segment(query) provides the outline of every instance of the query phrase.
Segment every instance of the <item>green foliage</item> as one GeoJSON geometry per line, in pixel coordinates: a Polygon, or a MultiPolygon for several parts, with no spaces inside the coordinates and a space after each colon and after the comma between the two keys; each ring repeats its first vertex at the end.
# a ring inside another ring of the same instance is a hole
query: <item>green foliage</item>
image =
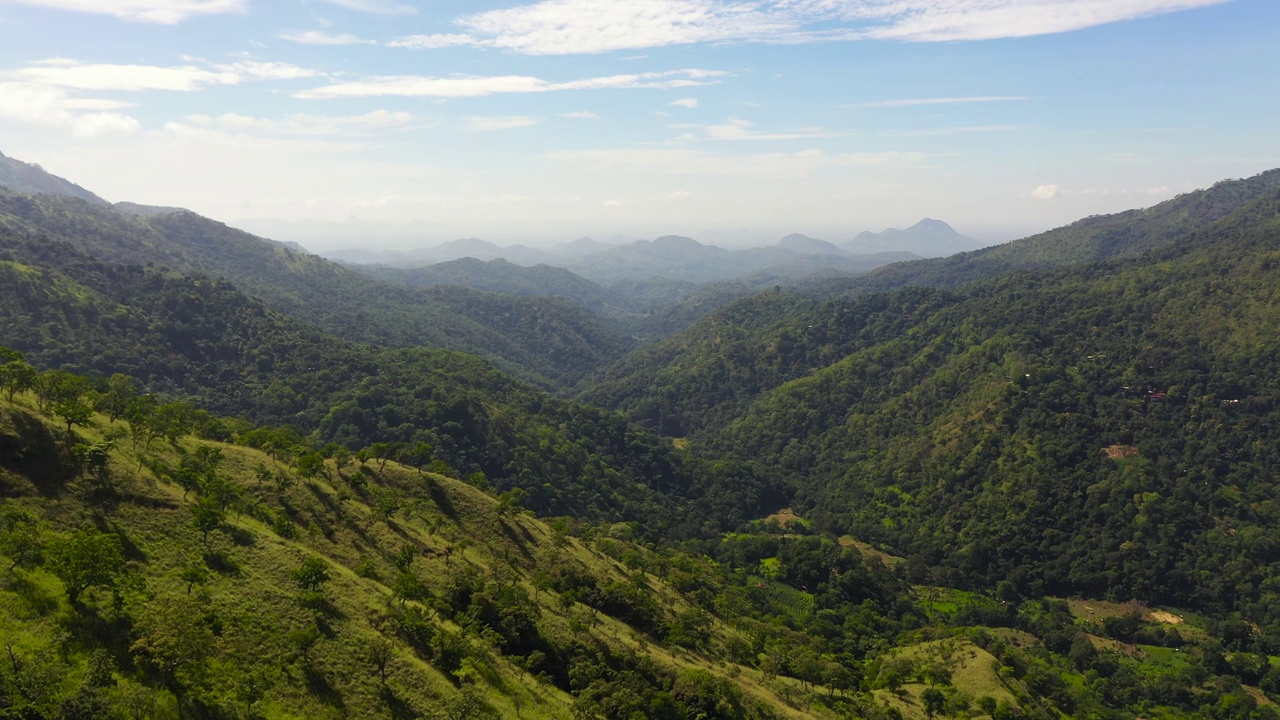
{"type": "MultiPolygon", "coordinates": [[[[176,281],[172,319],[156,329],[217,358],[231,348],[208,342],[210,328],[197,318],[205,303],[194,285],[231,283],[263,300],[267,306],[348,339],[397,347],[437,346],[484,356],[509,371],[547,387],[569,387],[590,371],[617,358],[631,348],[629,340],[581,305],[561,299],[521,297],[450,287],[416,289],[375,281],[333,262],[265,240],[185,211],[137,217],[57,196],[22,197],[0,187],[0,250],[9,250],[10,258],[43,269],[31,278],[0,265],[0,298],[8,308],[19,308],[12,295],[20,296],[30,319],[58,322],[84,313],[91,321],[136,330],[139,317],[127,311],[94,317],[120,287],[136,283],[142,278],[110,269],[115,262],[140,267],[152,263],[184,273],[214,276],[223,280],[176,281]],[[58,305],[79,304],[74,310],[42,310],[30,305],[34,294],[58,305]],[[88,295],[70,290],[61,273],[72,276],[94,289],[88,295]],[[24,247],[18,237],[40,238],[24,247]]],[[[44,321],[23,326],[0,321],[0,334],[9,345],[31,346],[30,338],[50,331],[44,321]]],[[[152,281],[161,273],[149,273],[138,304],[160,289],[152,281]]],[[[118,371],[141,378],[141,363],[118,371]]],[[[45,356],[40,361],[61,366],[65,359],[45,356]]]]}
{"type": "Polygon", "coordinates": [[[0,556],[10,559],[9,572],[21,567],[32,567],[40,562],[43,545],[43,534],[40,519],[29,509],[11,502],[0,501],[0,556]]]}
{"type": "Polygon", "coordinates": [[[61,580],[72,604],[77,606],[83,593],[92,588],[112,588],[125,569],[125,564],[121,542],[117,535],[89,530],[78,530],[53,538],[48,544],[45,552],[47,568],[61,580]]]}
{"type": "Polygon", "coordinates": [[[327,563],[318,557],[308,556],[292,573],[292,578],[299,588],[313,592],[318,591],[324,584],[330,580],[330,576],[327,563]]]}

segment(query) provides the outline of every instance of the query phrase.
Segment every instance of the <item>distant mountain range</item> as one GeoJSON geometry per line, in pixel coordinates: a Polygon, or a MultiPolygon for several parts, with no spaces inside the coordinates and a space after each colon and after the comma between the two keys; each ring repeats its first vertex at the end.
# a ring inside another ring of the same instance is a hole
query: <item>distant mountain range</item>
{"type": "Polygon", "coordinates": [[[152,263],[182,273],[223,278],[243,292],[260,298],[267,306],[349,340],[399,347],[431,346],[461,351],[485,358],[506,371],[546,387],[570,387],[590,371],[621,356],[634,344],[610,322],[576,303],[550,297],[520,297],[459,287],[412,288],[399,283],[379,282],[349,268],[302,251],[295,245],[263,239],[185,210],[124,203],[114,207],[80,186],[49,174],[37,166],[3,158],[4,177],[0,184],[0,226],[11,235],[64,243],[94,260],[144,266],[152,263]]]}
{"type": "Polygon", "coordinates": [[[927,218],[904,230],[891,228],[879,233],[863,232],[843,246],[846,251],[854,253],[870,253],[896,251],[913,253],[923,258],[943,257],[979,249],[983,244],[973,238],[960,234],[944,221],[927,218]]]}

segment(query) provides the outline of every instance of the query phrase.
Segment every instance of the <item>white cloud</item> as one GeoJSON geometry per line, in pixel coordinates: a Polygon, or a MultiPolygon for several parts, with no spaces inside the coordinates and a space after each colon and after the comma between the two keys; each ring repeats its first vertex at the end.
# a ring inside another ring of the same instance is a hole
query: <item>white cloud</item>
{"type": "Polygon", "coordinates": [[[890,108],[941,105],[1023,101],[1030,98],[1021,96],[975,96],[971,97],[950,97],[903,99],[874,101],[851,106],[862,108],[890,108]]]}
{"type": "Polygon", "coordinates": [[[1035,199],[1042,200],[1050,200],[1059,197],[1062,193],[1061,188],[1055,184],[1044,184],[1035,188],[1031,194],[1035,199]]]}
{"type": "Polygon", "coordinates": [[[419,34],[399,38],[387,43],[388,47],[412,49],[436,49],[452,47],[478,45],[483,44],[472,36],[464,34],[419,34]]]}
{"type": "Polygon", "coordinates": [[[417,10],[411,6],[385,0],[326,0],[332,4],[350,10],[388,15],[409,15],[416,14],[417,10]]]}
{"type": "Polygon", "coordinates": [[[683,98],[671,102],[670,105],[690,109],[696,109],[699,105],[699,100],[696,98],[683,98]]]}
{"type": "Polygon", "coordinates": [[[195,115],[186,118],[191,124],[203,127],[213,127],[232,132],[255,132],[271,134],[309,136],[320,136],[389,129],[406,125],[413,119],[408,112],[391,112],[384,110],[378,110],[363,115],[345,116],[332,116],[305,114],[290,114],[278,120],[259,118],[232,113],[215,116],[195,115]]]}
{"type": "Polygon", "coordinates": [[[538,123],[538,119],[527,116],[508,116],[504,117],[472,116],[464,119],[464,129],[470,132],[486,132],[513,129],[532,126],[538,123]]]}
{"type": "Polygon", "coordinates": [[[485,77],[463,76],[443,77],[409,76],[379,76],[321,87],[297,93],[295,97],[306,99],[321,99],[398,96],[405,97],[477,97],[508,93],[535,93],[572,90],[650,88],[677,88],[711,84],[712,79],[727,74],[722,72],[693,69],[675,71],[607,76],[564,82],[552,82],[530,76],[491,76],[485,77]]]}
{"type": "Polygon", "coordinates": [[[326,46],[338,46],[368,44],[376,44],[375,41],[363,39],[353,34],[334,34],[321,31],[305,31],[303,32],[288,32],[280,33],[277,37],[281,39],[305,45],[326,46]]]}
{"type": "MultiPolygon", "coordinates": [[[[802,128],[788,132],[761,132],[754,130],[754,123],[740,118],[731,118],[724,123],[713,125],[673,125],[672,128],[700,130],[704,139],[727,141],[768,141],[810,139],[839,137],[843,134],[816,127],[802,128]]],[[[684,140],[698,139],[698,134],[686,133],[677,139],[684,140]]]]}
{"type": "Polygon", "coordinates": [[[593,112],[587,111],[575,111],[575,112],[562,113],[561,117],[571,119],[593,120],[600,119],[601,116],[593,112]]]}
{"type": "Polygon", "coordinates": [[[1024,130],[1026,126],[1012,125],[992,125],[986,126],[956,127],[897,131],[888,134],[898,137],[926,137],[987,133],[1010,132],[1024,130]]]}
{"type": "Polygon", "coordinates": [[[249,61],[200,67],[193,65],[165,67],[159,66],[104,64],[83,64],[73,60],[52,59],[34,63],[18,71],[0,72],[0,79],[13,79],[41,85],[77,90],[100,91],[130,91],[161,90],[187,92],[199,90],[211,85],[235,85],[249,81],[285,80],[313,77],[320,73],[288,64],[249,61]]]}
{"type": "Polygon", "coordinates": [[[591,172],[621,172],[676,176],[718,176],[766,178],[804,178],[827,169],[857,169],[861,168],[908,169],[918,166],[928,156],[914,152],[897,152],[828,154],[820,150],[808,150],[790,153],[763,153],[742,155],[675,149],[629,148],[619,149],[557,152],[548,154],[548,159],[559,164],[591,172]]]}
{"type": "Polygon", "coordinates": [[[982,40],[1056,33],[1223,3],[1227,0],[630,0],[542,0],[534,3],[473,14],[458,21],[476,38],[474,42],[529,54],[547,55],[593,53],[704,42],[765,42],[790,43],[871,38],[922,41],[982,40]]]}
{"type": "Polygon", "coordinates": [[[92,138],[107,135],[125,135],[137,132],[140,128],[140,124],[135,118],[121,113],[109,112],[97,112],[74,116],[70,122],[70,128],[73,136],[81,138],[92,138]]]}
{"type": "Polygon", "coordinates": [[[110,15],[127,20],[171,24],[177,23],[191,17],[244,11],[248,0],[0,0],[0,4],[22,4],[53,9],[110,15]]]}
{"type": "Polygon", "coordinates": [[[108,135],[130,134],[137,131],[140,126],[136,118],[117,112],[78,112],[85,110],[99,110],[117,107],[110,101],[68,98],[65,91],[52,87],[22,83],[0,82],[0,119],[8,119],[26,124],[68,130],[74,137],[87,138],[108,135]]]}

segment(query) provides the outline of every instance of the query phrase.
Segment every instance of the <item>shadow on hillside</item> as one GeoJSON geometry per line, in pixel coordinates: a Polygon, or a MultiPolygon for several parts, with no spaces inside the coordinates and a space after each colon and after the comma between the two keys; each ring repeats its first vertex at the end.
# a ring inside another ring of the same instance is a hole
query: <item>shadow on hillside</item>
{"type": "Polygon", "coordinates": [[[339,710],[345,710],[345,705],[341,695],[333,686],[325,675],[313,667],[305,667],[303,670],[305,682],[309,692],[317,699],[339,710]]]}
{"type": "Polygon", "coordinates": [[[397,720],[412,720],[421,717],[412,706],[405,700],[399,697],[391,687],[384,686],[381,690],[381,697],[387,708],[390,715],[397,720]]]}
{"type": "MultiPolygon", "coordinates": [[[[7,469],[27,480],[38,493],[47,498],[61,497],[67,484],[77,476],[78,469],[65,444],[56,439],[50,428],[32,414],[15,409],[0,411],[0,467],[7,469]]],[[[19,494],[21,487],[14,487],[12,491],[7,490],[10,483],[4,483],[0,488],[0,494],[19,494]]]]}

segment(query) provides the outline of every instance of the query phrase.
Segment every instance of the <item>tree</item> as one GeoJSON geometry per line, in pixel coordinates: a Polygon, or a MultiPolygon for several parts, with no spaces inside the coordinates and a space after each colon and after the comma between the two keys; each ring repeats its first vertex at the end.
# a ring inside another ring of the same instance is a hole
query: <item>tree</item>
{"type": "Polygon", "coordinates": [[[53,414],[67,424],[67,434],[71,433],[73,426],[88,426],[91,422],[93,414],[92,408],[80,398],[63,400],[52,403],[50,409],[53,414]]]}
{"type": "Polygon", "coordinates": [[[43,411],[52,404],[72,404],[81,400],[92,388],[90,383],[87,379],[63,370],[51,370],[40,374],[35,378],[34,387],[37,393],[37,400],[39,408],[43,411]]]}
{"type": "Polygon", "coordinates": [[[387,681],[387,672],[389,664],[394,655],[394,645],[384,637],[378,636],[367,645],[366,656],[369,662],[378,673],[381,684],[385,686],[387,681]]]}
{"type": "Polygon", "coordinates": [[[208,610],[195,597],[178,594],[167,594],[156,597],[143,607],[136,625],[137,638],[131,647],[145,662],[158,670],[172,689],[177,690],[188,683],[189,676],[198,675],[200,667],[212,651],[214,636],[204,619],[208,610]]]}
{"type": "Polygon", "coordinates": [[[921,697],[926,714],[930,719],[935,716],[944,712],[946,704],[946,697],[944,693],[936,687],[929,687],[923,693],[921,697]]]}
{"type": "Polygon", "coordinates": [[[28,509],[16,504],[6,503],[0,506],[0,553],[10,560],[9,572],[21,567],[31,567],[37,564],[43,544],[41,537],[41,524],[38,517],[28,509]]]}
{"type": "Polygon", "coordinates": [[[180,579],[187,584],[186,591],[189,595],[195,585],[203,585],[208,582],[209,575],[207,569],[202,565],[192,564],[183,568],[179,575],[180,579]]]}
{"type": "Polygon", "coordinates": [[[79,461],[83,471],[96,482],[100,490],[111,490],[110,453],[114,448],[114,442],[107,440],[91,445],[78,445],[73,448],[73,453],[79,461]]]}
{"type": "Polygon", "coordinates": [[[295,468],[299,476],[308,480],[321,476],[325,474],[325,461],[323,456],[318,452],[314,451],[300,454],[295,461],[295,468]]]}
{"type": "Polygon", "coordinates": [[[316,556],[308,556],[297,569],[293,570],[292,577],[299,588],[311,592],[318,592],[321,586],[330,579],[327,563],[316,556]]]}
{"type": "Polygon", "coordinates": [[[16,394],[33,388],[37,375],[36,369],[19,355],[16,359],[11,359],[0,364],[0,386],[7,394],[8,401],[12,402],[16,394]]]}
{"type": "Polygon", "coordinates": [[[499,515],[504,517],[509,515],[518,514],[521,510],[528,496],[528,492],[518,486],[503,493],[499,496],[496,510],[499,515]]]}
{"type": "Polygon", "coordinates": [[[221,528],[225,521],[226,511],[213,498],[201,498],[192,508],[193,520],[194,527],[201,532],[202,543],[208,550],[208,533],[221,528]]]}
{"type": "Polygon", "coordinates": [[[47,557],[49,570],[62,581],[73,606],[78,606],[81,594],[92,587],[112,587],[125,568],[125,563],[121,541],[116,535],[89,530],[79,530],[56,538],[48,546],[47,557]]]}
{"type": "Polygon", "coordinates": [[[113,375],[107,380],[105,390],[97,399],[96,407],[98,411],[108,415],[110,422],[114,423],[120,418],[126,416],[138,396],[138,391],[132,378],[126,375],[117,373],[113,375]]]}
{"type": "Polygon", "coordinates": [[[409,601],[423,601],[430,597],[429,590],[419,577],[413,572],[405,570],[398,575],[392,586],[393,594],[400,602],[402,607],[409,601]]]}

